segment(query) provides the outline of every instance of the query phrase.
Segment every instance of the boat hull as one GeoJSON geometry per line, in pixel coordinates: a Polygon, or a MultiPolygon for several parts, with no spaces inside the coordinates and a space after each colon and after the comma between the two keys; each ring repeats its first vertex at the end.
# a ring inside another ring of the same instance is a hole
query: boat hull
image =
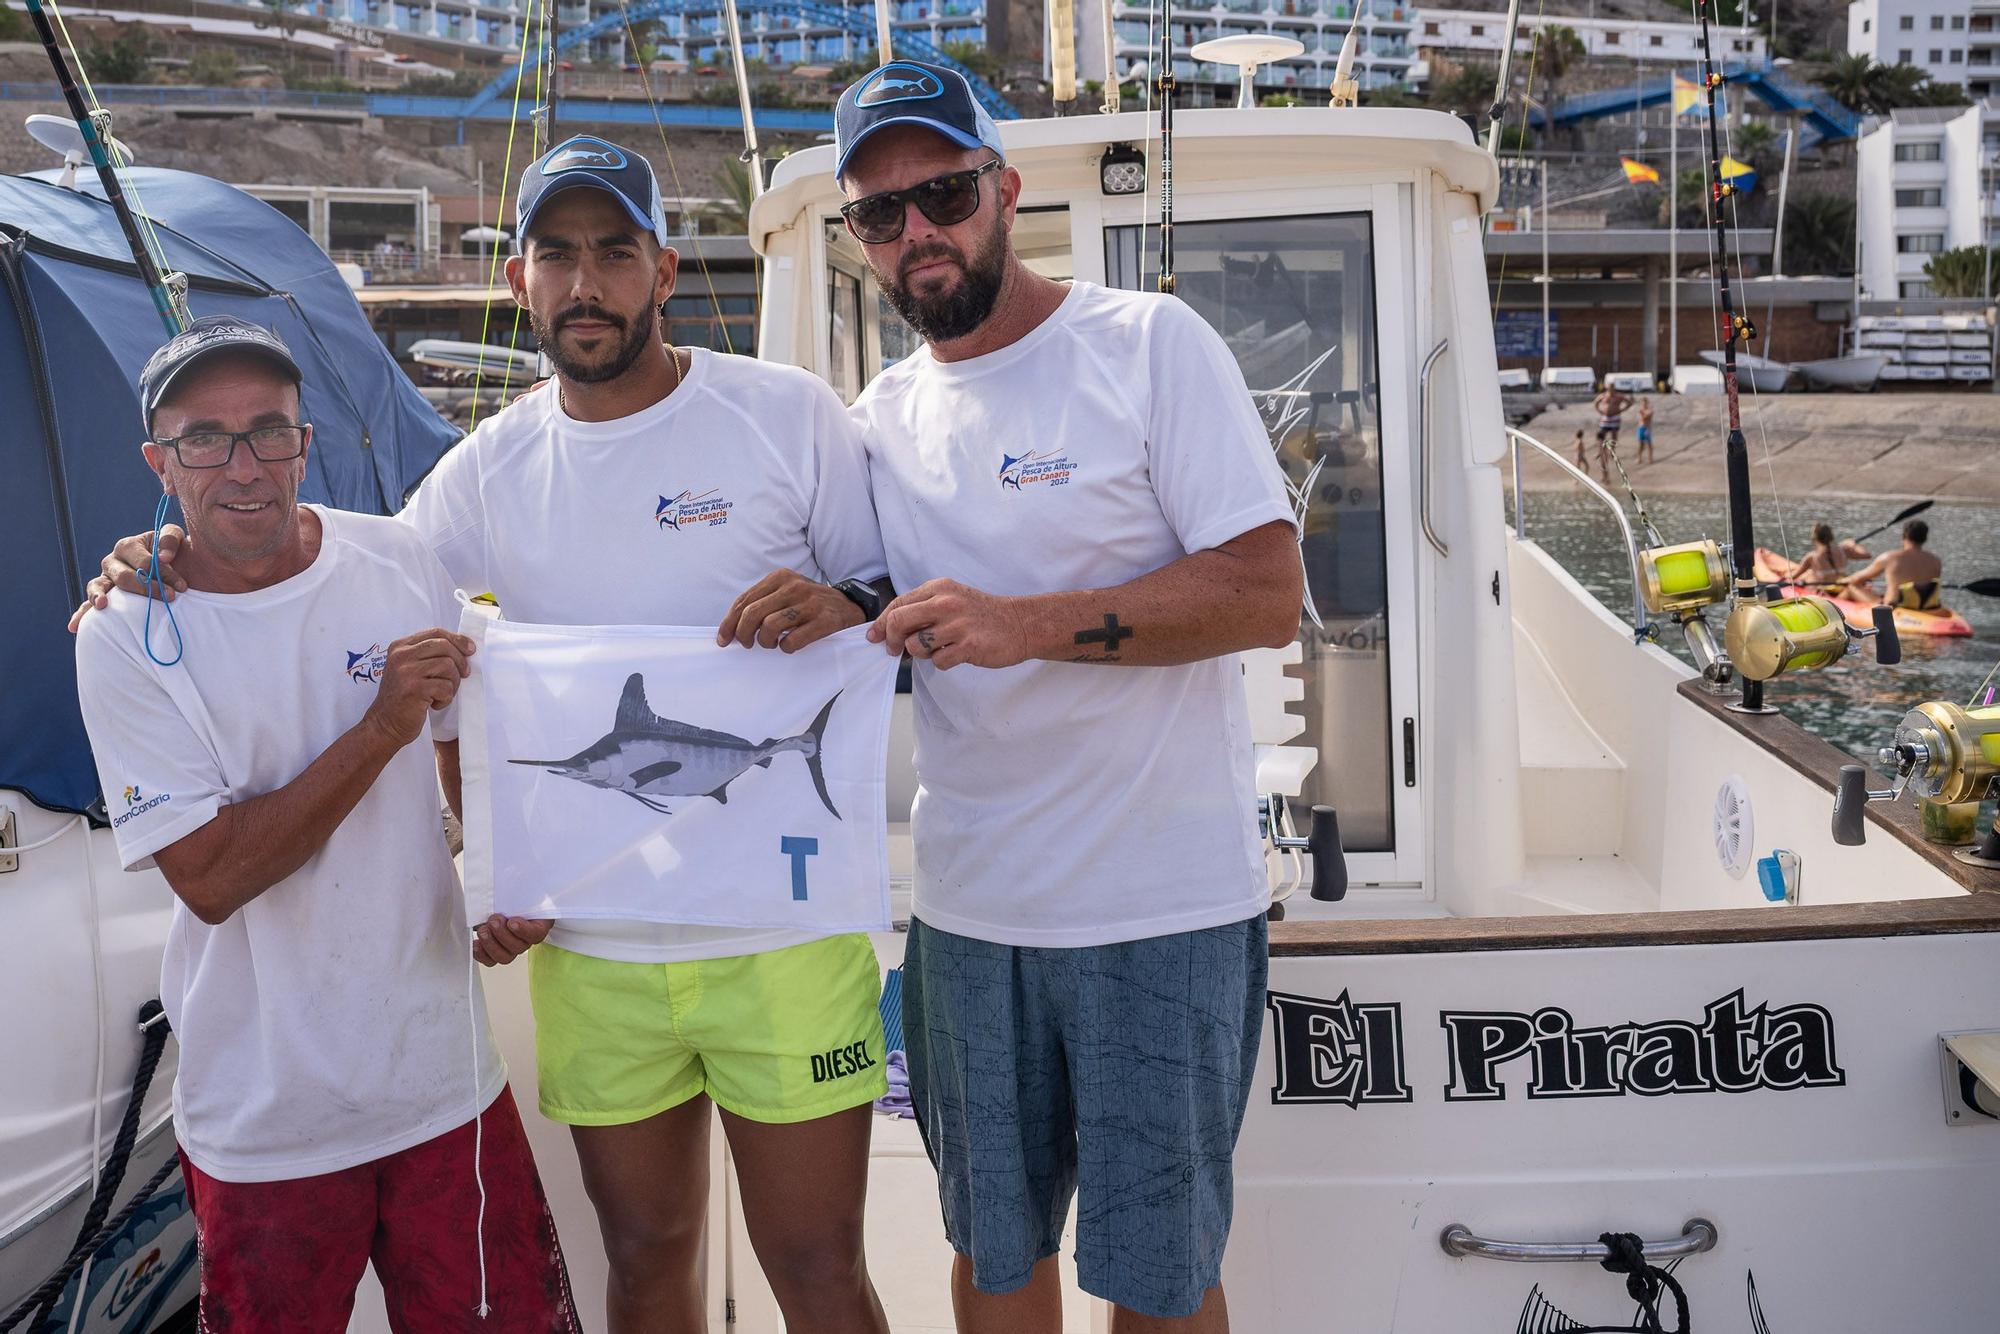
{"type": "MultiPolygon", "coordinates": [[[[1812,594],[1825,597],[1840,609],[1847,623],[1859,629],[1872,628],[1872,604],[1827,595],[1823,590],[1783,583],[1780,573],[1789,563],[1781,555],[1761,547],[1756,554],[1755,575],[1762,582],[1779,583],[1785,596],[1812,594]]],[[[1961,614],[1949,608],[1922,610],[1898,607],[1895,611],[1894,620],[1899,635],[1916,635],[1936,637],[1965,637],[1974,634],[1973,627],[1961,614]]]]}
{"type": "Polygon", "coordinates": [[[1891,359],[1887,355],[1863,355],[1796,363],[1796,368],[1810,384],[1818,387],[1856,391],[1865,391],[1873,388],[1891,359]]]}
{"type": "Polygon", "coordinates": [[[1496,1240],[1591,1243],[1607,1231],[1671,1241],[1696,1219],[1713,1224],[1719,1244],[1675,1267],[1690,1299],[1690,1326],[1731,1334],[1770,1329],[1950,1328],[2000,1299],[1988,1241],[2000,1218],[2000,1122],[1962,1127],[1949,1121],[1937,1034],[2000,1022],[2000,934],[1764,943],[1273,958],[1272,1012],[1237,1159],[1236,1223],[1224,1272],[1234,1324],[1247,1329],[1343,1334],[1567,1328],[1551,1311],[1595,1327],[1634,1324],[1622,1281],[1590,1263],[1524,1264],[1446,1254],[1440,1238],[1454,1224],[1496,1240]],[[1750,1038],[1740,1017],[1754,1012],[1763,1026],[1750,1038]],[[1634,1086],[1635,1049],[1652,1053],[1634,1086]]]}

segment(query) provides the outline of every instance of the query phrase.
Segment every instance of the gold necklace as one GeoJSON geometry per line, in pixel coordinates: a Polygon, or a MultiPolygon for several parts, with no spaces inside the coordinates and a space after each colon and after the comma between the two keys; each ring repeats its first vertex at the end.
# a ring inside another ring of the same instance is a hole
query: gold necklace
{"type": "MultiPolygon", "coordinates": [[[[684,379],[684,374],[681,368],[680,351],[676,346],[669,344],[666,347],[675,375],[674,385],[669,391],[669,395],[680,388],[684,379]]],[[[558,378],[557,387],[558,403],[564,414],[570,415],[560,380],[558,378]]]]}

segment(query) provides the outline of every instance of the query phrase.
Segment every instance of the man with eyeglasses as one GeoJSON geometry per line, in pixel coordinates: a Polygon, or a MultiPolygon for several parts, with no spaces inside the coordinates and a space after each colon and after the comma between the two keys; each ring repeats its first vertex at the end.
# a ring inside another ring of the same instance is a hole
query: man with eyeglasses
{"type": "Polygon", "coordinates": [[[364,1268],[373,1262],[396,1329],[575,1330],[566,1277],[537,1174],[471,975],[471,938],[437,812],[433,748],[455,748],[454,698],[473,644],[437,625],[457,620],[449,578],[415,533],[392,520],[297,504],[312,428],[301,420],[300,371],[281,339],[255,324],[220,315],[200,320],[152,356],[139,382],[149,435],[143,454],[186,517],[172,621],[141,596],[119,591],[82,621],[77,642],[78,689],[121,859],[130,870],[156,865],[177,896],[162,966],[161,997],[181,1043],[174,1111],[183,1175],[200,1242],[203,1329],[342,1331],[364,1268]]]}
{"type": "Polygon", "coordinates": [[[1173,299],[1039,277],[1010,248],[1023,183],[965,78],[949,69],[898,60],[845,92],[836,111],[836,173],[849,199],[843,214],[891,304],[928,345],[872,381],[857,402],[895,598],[870,636],[916,659],[916,884],[903,991],[914,1104],[940,1183],[960,1330],[1036,1334],[1061,1328],[1055,1255],[1071,1196],[1077,1201],[1080,1286],[1117,1306],[1112,1329],[1225,1330],[1219,1269],[1231,1214],[1231,1158],[1257,1053],[1264,996],[1266,882],[1255,824],[1250,742],[1237,651],[1293,641],[1303,583],[1290,505],[1246,384],[1225,344],[1193,311],[1173,299]]]}

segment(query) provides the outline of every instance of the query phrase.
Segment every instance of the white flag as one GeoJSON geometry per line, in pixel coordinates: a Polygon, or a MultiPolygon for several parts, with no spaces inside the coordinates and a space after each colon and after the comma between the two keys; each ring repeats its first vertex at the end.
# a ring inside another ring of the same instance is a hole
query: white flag
{"type": "Polygon", "coordinates": [[[825,931],[884,929],[889,923],[884,769],[897,662],[857,626],[794,653],[715,645],[713,628],[549,626],[506,622],[467,608],[461,629],[481,643],[459,695],[465,838],[464,875],[468,920],[477,924],[494,912],[529,918],[615,919],[825,931]]]}

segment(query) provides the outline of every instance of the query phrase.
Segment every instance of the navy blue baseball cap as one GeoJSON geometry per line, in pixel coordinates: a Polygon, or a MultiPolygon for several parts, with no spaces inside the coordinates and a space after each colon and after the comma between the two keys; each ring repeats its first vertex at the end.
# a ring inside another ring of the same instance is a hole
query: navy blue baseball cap
{"type": "Polygon", "coordinates": [[[911,124],[927,127],[966,149],[987,148],[1005,160],[997,124],[979,103],[966,76],[949,68],[899,59],[881,66],[848,88],[838,100],[835,121],[836,181],[842,177],[853,152],[872,134],[888,125],[911,124]]]}
{"type": "Polygon", "coordinates": [[[142,407],[149,431],[153,413],[180,378],[195,366],[225,352],[249,353],[267,361],[297,385],[303,376],[287,345],[273,330],[227,314],[201,317],[154,352],[142,370],[138,381],[142,407]]]}
{"type": "Polygon", "coordinates": [[[570,188],[585,186],[607,191],[621,203],[634,222],[665,247],[670,239],[657,180],[646,158],[595,136],[577,135],[552,148],[524,171],[517,197],[517,239],[524,241],[537,211],[552,197],[570,188]]]}

